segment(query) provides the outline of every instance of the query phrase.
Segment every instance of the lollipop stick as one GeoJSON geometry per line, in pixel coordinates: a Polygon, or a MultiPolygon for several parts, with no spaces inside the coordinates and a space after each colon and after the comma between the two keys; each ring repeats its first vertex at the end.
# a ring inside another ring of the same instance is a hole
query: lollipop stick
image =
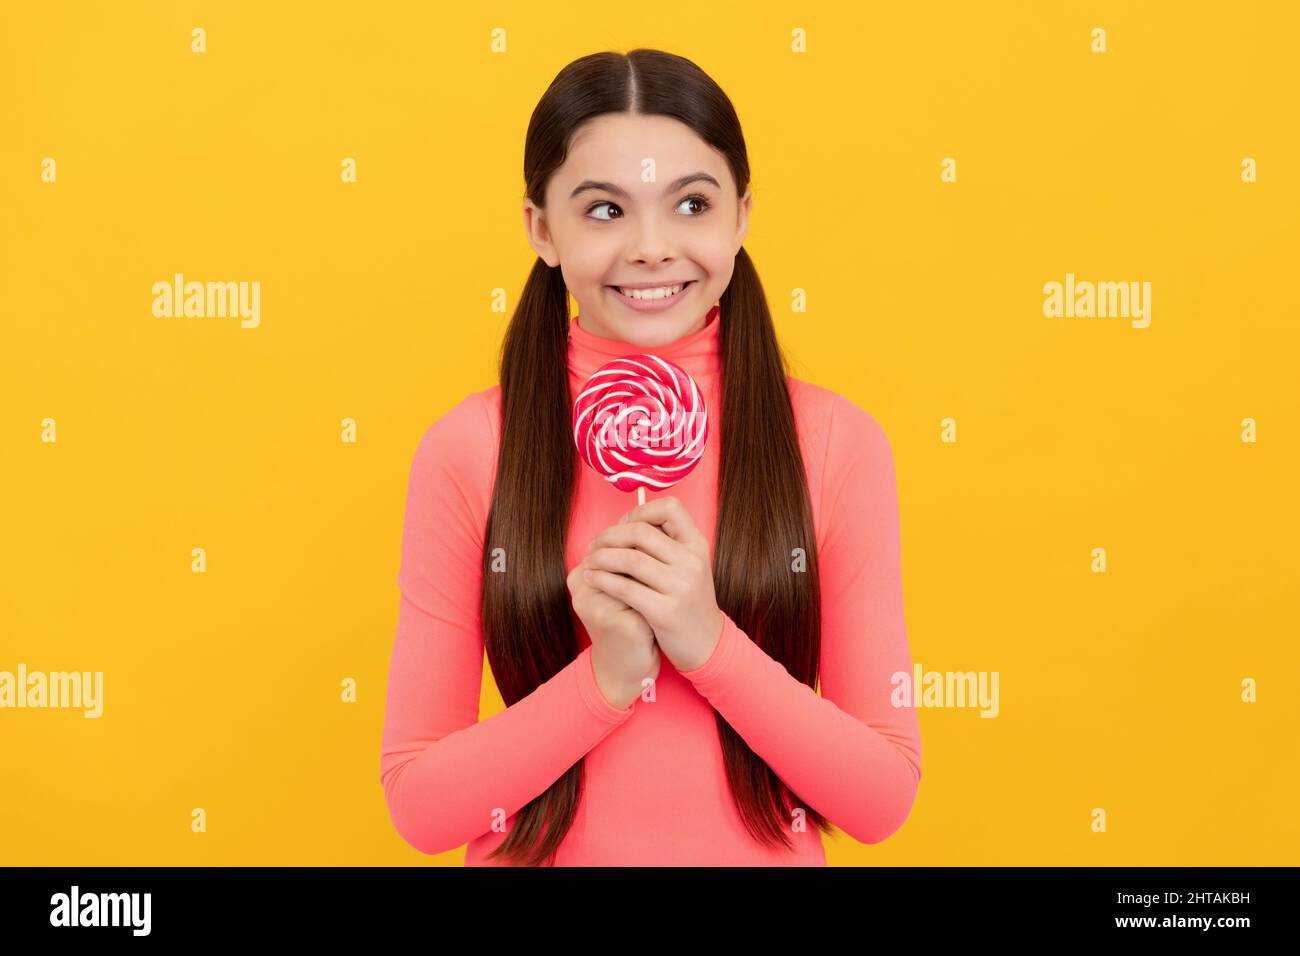
{"type": "Polygon", "coordinates": [[[637,489],[637,502],[638,506],[645,504],[645,490],[644,486],[639,486],[637,489]]]}

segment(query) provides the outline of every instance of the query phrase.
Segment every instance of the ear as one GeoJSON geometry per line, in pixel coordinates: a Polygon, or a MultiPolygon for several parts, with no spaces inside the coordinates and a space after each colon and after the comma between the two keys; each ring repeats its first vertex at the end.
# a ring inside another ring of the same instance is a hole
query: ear
{"type": "Polygon", "coordinates": [[[545,212],[529,199],[525,199],[522,212],[526,237],[530,245],[541,259],[553,268],[559,264],[559,258],[545,218],[545,212]]]}
{"type": "Polygon", "coordinates": [[[745,191],[738,204],[737,227],[734,243],[736,253],[742,247],[747,234],[750,216],[752,209],[752,187],[745,191]]]}

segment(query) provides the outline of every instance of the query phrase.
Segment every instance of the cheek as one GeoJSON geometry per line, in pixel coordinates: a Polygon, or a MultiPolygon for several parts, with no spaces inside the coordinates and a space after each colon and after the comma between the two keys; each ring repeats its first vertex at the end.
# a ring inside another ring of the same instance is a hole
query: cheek
{"type": "Polygon", "coordinates": [[[585,249],[582,253],[575,255],[571,254],[568,260],[563,260],[566,265],[566,280],[571,280],[574,286],[587,286],[600,285],[606,270],[603,260],[590,254],[585,249]]]}
{"type": "Polygon", "coordinates": [[[735,255],[732,249],[733,236],[725,230],[720,230],[709,236],[708,241],[700,244],[694,251],[694,259],[708,274],[713,279],[728,276],[734,268],[735,255]]]}
{"type": "Polygon", "coordinates": [[[576,283],[601,284],[610,267],[615,251],[608,239],[590,230],[575,228],[566,231],[562,242],[557,235],[556,246],[566,279],[576,283]]]}
{"type": "Polygon", "coordinates": [[[595,239],[577,253],[576,267],[580,272],[580,280],[597,289],[603,288],[609,277],[620,271],[623,260],[621,249],[615,243],[595,239]]]}

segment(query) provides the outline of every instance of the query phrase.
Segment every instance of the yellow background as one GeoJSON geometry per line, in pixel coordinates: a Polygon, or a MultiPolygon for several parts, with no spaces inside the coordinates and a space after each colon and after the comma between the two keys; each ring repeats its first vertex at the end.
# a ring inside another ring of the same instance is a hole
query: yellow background
{"type": "MultiPolygon", "coordinates": [[[[884,844],[864,847],[841,835],[827,847],[832,864],[1296,864],[1298,415],[1298,5],[1289,2],[1127,3],[414,4],[215,2],[8,2],[0,10],[0,277],[3,281],[0,428],[5,512],[0,564],[0,670],[104,670],[105,716],[62,710],[0,710],[0,865],[426,864],[391,827],[379,781],[379,752],[407,472],[422,430],[470,391],[490,387],[506,316],[489,309],[495,287],[515,302],[533,258],[521,225],[523,133],[537,99],[564,64],[594,50],[657,46],[695,59],[732,96],[748,139],[756,198],[748,241],[797,376],[847,395],[883,423],[894,450],[900,488],[907,628],[913,657],[926,670],[999,671],[1001,714],[922,709],[923,780],[909,821],[884,844]],[[1044,318],[1042,286],[1070,272],[1080,280],[1152,282],[1152,322],[1044,318]],[[261,282],[262,323],[152,317],[153,282],[186,279],[261,282]],[[207,548],[208,573],[190,572],[192,547],[207,548]],[[1108,573],[1090,571],[1092,548],[1107,548],[1108,573]],[[207,53],[190,52],[192,27],[207,29],[207,53]],[[39,441],[43,418],[57,420],[58,444],[39,441]],[[957,160],[958,182],[940,183],[942,158],[957,160]],[[346,156],[357,158],[358,183],[339,181],[346,156]],[[207,833],[191,833],[192,808],[207,809],[207,833]],[[1240,181],[1245,156],[1258,160],[1258,183],[1240,181]],[[44,157],[57,160],[57,184],[39,181],[44,157]],[[339,440],[345,417],[358,420],[358,443],[339,440]],[[1258,703],[1240,701],[1242,679],[1258,681],[1258,703]],[[807,30],[808,52],[790,52],[792,29],[807,30]],[[1245,417],[1258,421],[1258,443],[1239,440],[1245,417]],[[1107,30],[1107,53],[1090,51],[1092,28],[1107,30]],[[942,419],[956,419],[958,442],[940,442],[942,419]],[[1092,808],[1107,810],[1107,833],[1091,832],[1092,808]],[[807,289],[808,312],[791,311],[792,289],[807,289]],[[358,681],[358,702],[339,701],[346,677],[358,681]],[[506,29],[507,52],[490,51],[495,27],[506,29]]],[[[488,676],[483,717],[501,707],[488,676]]],[[[463,848],[431,862],[460,864],[463,848]]]]}

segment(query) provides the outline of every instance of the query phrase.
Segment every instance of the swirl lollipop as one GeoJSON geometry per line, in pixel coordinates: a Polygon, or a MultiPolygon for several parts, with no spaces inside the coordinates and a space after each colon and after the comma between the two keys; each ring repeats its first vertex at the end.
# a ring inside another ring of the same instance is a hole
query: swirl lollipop
{"type": "Polygon", "coordinates": [[[674,363],[649,353],[618,358],[602,366],[589,378],[574,403],[574,441],[586,464],[622,491],[637,490],[637,505],[645,503],[645,488],[664,490],[686,477],[700,459],[707,440],[707,412],[703,396],[691,376],[674,363]]]}

